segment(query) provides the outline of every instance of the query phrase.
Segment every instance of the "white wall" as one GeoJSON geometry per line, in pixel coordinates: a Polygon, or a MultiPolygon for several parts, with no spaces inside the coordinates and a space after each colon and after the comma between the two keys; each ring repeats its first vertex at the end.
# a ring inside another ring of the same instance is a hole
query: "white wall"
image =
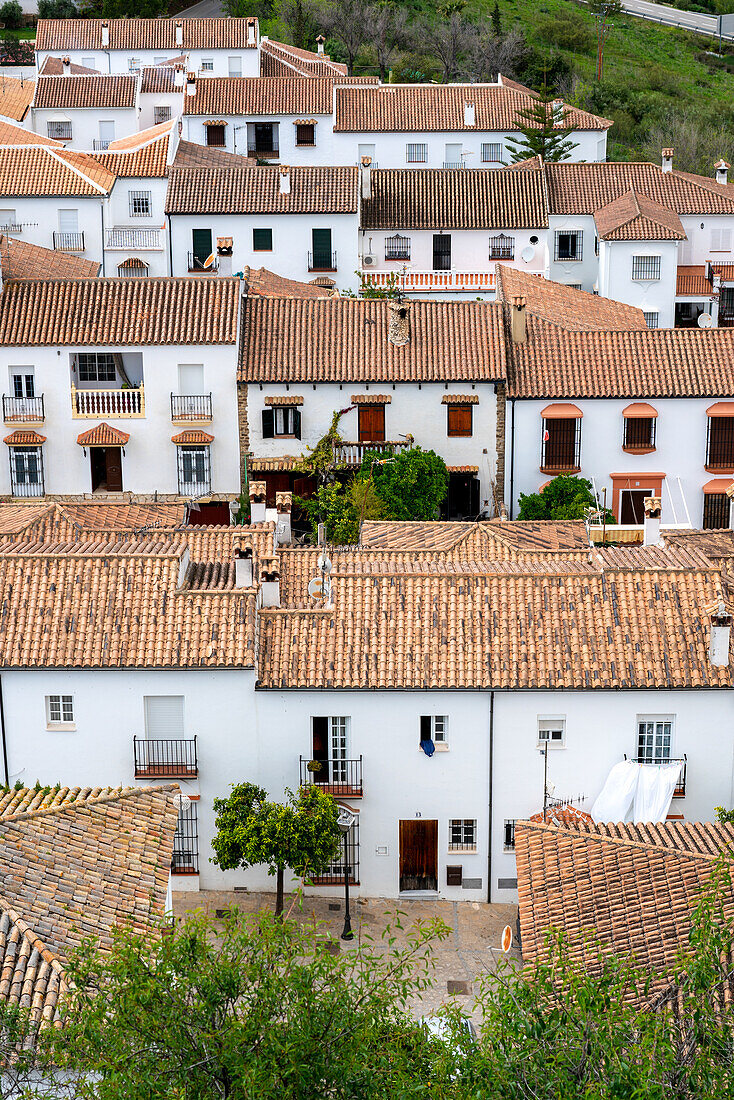
{"type": "MultiPolygon", "coordinates": [[[[18,236],[20,240],[50,249],[54,247],[53,233],[59,230],[58,209],[77,209],[79,231],[84,233],[84,251],[78,254],[87,260],[102,262],[102,216],[105,226],[110,225],[109,200],[107,196],[63,196],[45,197],[0,195],[0,210],[15,210],[16,221],[24,226],[18,236]]],[[[0,220],[4,225],[4,216],[0,220]]]]}
{"type": "Polygon", "coordinates": [[[594,244],[596,236],[596,229],[593,217],[581,215],[568,215],[566,216],[550,216],[547,234],[548,248],[548,277],[556,282],[568,285],[580,285],[581,289],[590,292],[594,290],[598,279],[598,260],[595,254],[594,244]],[[568,232],[573,231],[583,231],[582,259],[578,261],[555,261],[555,235],[556,231],[568,232]]]}
{"type": "MultiPolygon", "coordinates": [[[[443,231],[451,237],[451,270],[465,272],[480,272],[493,271],[497,260],[489,258],[489,240],[502,234],[515,240],[514,261],[504,261],[510,266],[542,275],[547,267],[546,244],[546,229],[506,229],[492,230],[454,229],[443,231]],[[535,254],[527,263],[523,260],[521,254],[525,248],[531,248],[535,254]],[[537,238],[537,243],[531,246],[530,237],[537,238]]],[[[360,230],[360,255],[371,254],[377,257],[377,263],[369,267],[368,271],[386,271],[398,274],[404,271],[433,271],[433,236],[439,234],[439,230],[426,230],[404,229],[398,226],[389,230],[360,230]],[[396,234],[410,239],[411,256],[409,261],[385,260],[385,242],[396,234]]]]}
{"type": "Polygon", "coordinates": [[[207,75],[216,76],[229,76],[228,60],[229,56],[241,58],[242,76],[259,76],[259,51],[255,49],[225,50],[217,49],[185,51],[181,48],[153,50],[91,50],[37,51],[36,56],[37,67],[40,72],[47,56],[68,56],[73,64],[85,64],[88,58],[92,67],[102,73],[126,73],[130,71],[129,60],[133,58],[137,59],[140,68],[154,66],[162,60],[171,60],[185,53],[187,57],[187,67],[189,71],[199,72],[203,59],[213,59],[214,69],[207,75]]]}
{"type": "Polygon", "coordinates": [[[70,121],[72,125],[72,139],[64,142],[66,148],[88,151],[94,151],[94,141],[100,138],[99,122],[104,121],[114,122],[114,140],[128,136],[139,129],[138,120],[139,110],[136,106],[129,108],[99,108],[31,109],[32,122],[30,128],[37,134],[45,138],[53,135],[48,135],[48,122],[70,121]]]}
{"type": "Polygon", "coordinates": [[[247,157],[247,123],[273,122],[279,124],[277,128],[279,156],[272,162],[293,165],[330,165],[340,163],[333,160],[332,116],[310,114],[306,112],[299,115],[185,115],[184,120],[183,139],[202,145],[207,145],[205,121],[214,119],[226,121],[225,134],[226,151],[247,157]],[[297,146],[295,120],[306,117],[316,119],[314,130],[315,146],[297,146]]]}
{"type": "Polygon", "coordinates": [[[138,130],[145,130],[156,124],[154,113],[156,107],[169,106],[172,119],[180,116],[182,111],[183,97],[183,89],[173,93],[150,93],[146,92],[140,94],[140,112],[138,120],[138,130]]]}
{"type": "Polygon", "coordinates": [[[165,216],[166,178],[130,177],[119,177],[110,198],[108,227],[116,229],[128,229],[133,236],[105,233],[105,266],[107,275],[114,276],[118,275],[118,265],[130,257],[140,258],[149,265],[149,276],[164,276],[169,274],[168,240],[167,235],[168,224],[165,216]],[[146,217],[130,217],[130,195],[131,191],[149,191],[151,195],[151,215],[146,217]],[[151,239],[147,234],[136,231],[157,230],[155,237],[151,239]]]}
{"type": "Polygon", "coordinates": [[[678,262],[682,265],[700,265],[709,260],[715,263],[730,263],[734,254],[734,216],[699,215],[682,215],[681,220],[688,239],[680,244],[678,262]],[[722,230],[729,231],[727,248],[727,238],[719,235],[722,230]]]}
{"type": "Polygon", "coordinates": [[[637,307],[647,313],[657,313],[659,328],[673,328],[675,318],[675,302],[677,278],[678,241],[611,241],[599,240],[599,295],[637,307]],[[632,280],[633,258],[638,257],[660,257],[660,278],[656,280],[632,280]]]}

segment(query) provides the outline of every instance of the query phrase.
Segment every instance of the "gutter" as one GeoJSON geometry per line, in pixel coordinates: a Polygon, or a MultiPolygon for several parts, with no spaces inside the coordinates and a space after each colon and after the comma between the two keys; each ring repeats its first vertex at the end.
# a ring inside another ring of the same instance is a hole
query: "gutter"
{"type": "Polygon", "coordinates": [[[168,224],[168,242],[169,264],[169,276],[173,277],[172,250],[172,235],[171,216],[168,212],[166,216],[168,224]]]}
{"type": "Polygon", "coordinates": [[[104,228],[105,230],[104,221],[104,205],[105,197],[101,198],[100,210],[102,246],[101,250],[102,254],[102,277],[106,277],[105,249],[104,228]]]}

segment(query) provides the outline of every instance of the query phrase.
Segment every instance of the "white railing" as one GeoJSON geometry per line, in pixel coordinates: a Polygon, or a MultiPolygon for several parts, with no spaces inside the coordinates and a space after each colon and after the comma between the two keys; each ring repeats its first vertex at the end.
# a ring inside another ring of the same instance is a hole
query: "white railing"
{"type": "Polygon", "coordinates": [[[145,405],[143,385],[138,388],[120,389],[78,389],[72,383],[71,392],[72,416],[76,418],[89,418],[106,417],[118,418],[141,417],[145,415],[145,405]]]}
{"type": "Polygon", "coordinates": [[[336,461],[348,465],[360,465],[366,452],[376,452],[388,455],[398,454],[412,447],[412,442],[402,441],[359,442],[342,441],[334,446],[334,456],[336,461]]]}
{"type": "Polygon", "coordinates": [[[112,250],[116,249],[123,250],[161,250],[163,246],[163,231],[159,228],[106,228],[105,233],[105,248],[112,250]]]}
{"type": "Polygon", "coordinates": [[[388,288],[395,285],[405,291],[413,291],[436,292],[446,290],[458,291],[467,290],[481,290],[494,291],[496,286],[494,272],[444,272],[410,271],[403,273],[383,272],[363,272],[364,282],[378,288],[388,288]],[[397,284],[393,281],[397,278],[397,284]]]}

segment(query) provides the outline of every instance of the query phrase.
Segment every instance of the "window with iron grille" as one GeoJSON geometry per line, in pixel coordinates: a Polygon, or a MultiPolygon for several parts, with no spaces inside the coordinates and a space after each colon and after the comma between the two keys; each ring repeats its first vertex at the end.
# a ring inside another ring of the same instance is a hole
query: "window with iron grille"
{"type": "Polygon", "coordinates": [[[408,163],[426,163],[428,158],[428,148],[427,144],[407,144],[406,149],[406,158],[408,163]]]}
{"type": "Polygon", "coordinates": [[[656,419],[652,417],[624,417],[623,449],[650,449],[655,447],[656,429],[656,419]]]}
{"type": "MultiPolygon", "coordinates": [[[[343,885],[345,875],[345,846],[343,835],[340,839],[340,848],[338,856],[331,860],[327,866],[313,876],[312,882],[321,885],[343,885]]],[[[349,882],[354,885],[359,884],[359,821],[356,820],[346,835],[346,847],[349,882]]]]}
{"type": "Polygon", "coordinates": [[[151,215],[152,211],[152,195],[151,191],[143,191],[131,190],[129,193],[129,211],[130,217],[147,217],[151,215]]]}
{"type": "Polygon", "coordinates": [[[114,382],[116,378],[116,371],[114,359],[114,355],[110,353],[78,353],[77,360],[78,377],[80,381],[114,382]]]}
{"type": "Polygon", "coordinates": [[[171,120],[171,107],[167,105],[154,106],[154,124],[157,125],[165,122],[171,120]]]}
{"type": "Polygon", "coordinates": [[[41,446],[23,447],[9,446],[9,453],[12,496],[25,498],[42,496],[44,492],[44,480],[42,454],[41,446]]]}
{"type": "Polygon", "coordinates": [[[47,137],[58,140],[72,140],[72,123],[64,121],[49,121],[47,124],[47,137]]]}
{"type": "Polygon", "coordinates": [[[132,57],[128,59],[128,69],[130,73],[136,74],[140,72],[140,68],[141,64],[140,58],[132,57]]]}
{"type": "Polygon", "coordinates": [[[396,234],[385,239],[385,260],[404,260],[409,261],[411,257],[411,238],[396,234]]]}
{"type": "Polygon", "coordinates": [[[312,124],[296,124],[296,146],[315,146],[315,126],[312,124]]]}
{"type": "Polygon", "coordinates": [[[73,695],[62,695],[54,694],[46,697],[46,703],[47,725],[69,725],[74,723],[73,695]]]}
{"type": "Polygon", "coordinates": [[[648,329],[657,329],[659,326],[659,312],[644,312],[643,316],[648,329]]]}
{"type": "Polygon", "coordinates": [[[555,260],[560,262],[571,261],[581,261],[583,258],[583,235],[582,231],[565,231],[557,230],[555,233],[555,260]]]}
{"type": "Polygon", "coordinates": [[[450,819],[449,824],[449,840],[448,847],[449,851],[476,851],[477,841],[477,819],[450,819]]]}
{"type": "Polygon", "coordinates": [[[671,751],[673,722],[670,716],[645,716],[638,719],[638,762],[659,763],[670,759],[671,751]]]}
{"type": "Polygon", "coordinates": [[[503,828],[504,850],[507,851],[515,850],[515,833],[516,819],[505,819],[503,828]]]}
{"type": "Polygon", "coordinates": [[[197,807],[195,802],[190,802],[180,807],[174,837],[171,870],[172,874],[197,874],[199,869],[197,807]]]}
{"type": "Polygon", "coordinates": [[[542,470],[552,472],[560,472],[572,470],[580,466],[581,418],[551,418],[543,420],[543,427],[541,465],[542,470]]]}
{"type": "Polygon", "coordinates": [[[703,520],[702,525],[704,529],[730,529],[730,500],[726,493],[705,493],[703,504],[703,520]]]}
{"type": "Polygon", "coordinates": [[[501,143],[482,143],[481,148],[481,161],[484,163],[501,163],[503,156],[503,147],[501,143]]]}
{"type": "Polygon", "coordinates": [[[489,260],[513,260],[515,252],[515,241],[512,237],[502,234],[490,238],[489,243],[489,260]]]}
{"type": "Polygon", "coordinates": [[[734,468],[734,417],[717,416],[708,417],[708,429],[706,463],[708,469],[725,469],[734,468]]]}
{"type": "Polygon", "coordinates": [[[214,70],[214,63],[213,59],[202,59],[201,64],[201,72],[210,72],[214,70]]]}
{"type": "Polygon", "coordinates": [[[660,279],[661,267],[661,257],[659,256],[632,256],[632,280],[637,281],[656,281],[660,279]]]}
{"type": "Polygon", "coordinates": [[[209,125],[205,128],[206,136],[206,144],[211,147],[225,147],[225,129],[224,125],[209,125]]]}
{"type": "Polygon", "coordinates": [[[122,278],[140,278],[147,277],[149,268],[146,264],[141,261],[126,261],[122,264],[118,265],[118,276],[122,278]]]}
{"type": "Polygon", "coordinates": [[[195,496],[210,492],[211,485],[210,447],[206,445],[178,445],[177,449],[178,455],[178,484],[179,494],[187,496],[195,496]]]}

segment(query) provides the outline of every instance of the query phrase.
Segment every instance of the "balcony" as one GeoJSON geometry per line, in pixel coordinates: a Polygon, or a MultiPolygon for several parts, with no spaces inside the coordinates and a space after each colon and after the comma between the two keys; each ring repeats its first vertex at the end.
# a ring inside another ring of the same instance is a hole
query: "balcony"
{"type": "Polygon", "coordinates": [[[138,388],[118,389],[78,389],[72,382],[71,390],[72,418],[132,418],[145,416],[145,405],[144,390],[142,382],[138,388]]]}
{"type": "Polygon", "coordinates": [[[279,146],[261,147],[257,145],[251,145],[248,141],[247,152],[248,157],[263,159],[279,159],[279,146]]]}
{"type": "Polygon", "coordinates": [[[335,251],[330,253],[316,253],[308,252],[308,268],[309,272],[325,272],[337,270],[337,254],[335,251]]]}
{"type": "Polygon", "coordinates": [[[443,161],[443,169],[462,169],[466,166],[463,160],[459,161],[443,161]]]}
{"type": "Polygon", "coordinates": [[[412,442],[407,441],[356,442],[342,441],[334,446],[334,461],[350,466],[360,466],[365,454],[369,452],[377,452],[389,456],[399,454],[412,447],[412,442]]]}
{"type": "Polygon", "coordinates": [[[193,253],[187,253],[187,268],[189,273],[204,274],[209,274],[216,273],[219,265],[218,258],[213,256],[210,264],[206,266],[206,259],[197,256],[193,253]]]}
{"type": "Polygon", "coordinates": [[[84,236],[84,232],[65,232],[53,231],[53,246],[54,250],[69,252],[83,252],[85,249],[84,236]]]}
{"type": "Polygon", "coordinates": [[[336,797],[363,797],[362,776],[362,755],[357,759],[316,760],[300,757],[300,786],[316,785],[321,790],[336,797]]]}
{"type": "Polygon", "coordinates": [[[171,394],[171,418],[173,422],[194,422],[199,423],[212,421],[212,393],[203,395],[179,395],[171,394]]]}
{"type": "Polygon", "coordinates": [[[18,423],[41,422],[45,419],[44,400],[43,395],[32,397],[14,397],[3,394],[3,421],[18,423]]]}
{"type": "Polygon", "coordinates": [[[134,753],[134,773],[136,779],[188,779],[198,777],[197,743],[195,736],[193,739],[151,740],[133,737],[134,753]]]}
{"type": "Polygon", "coordinates": [[[365,272],[361,274],[365,284],[380,289],[388,289],[393,285],[405,293],[416,292],[423,294],[443,293],[447,291],[464,292],[495,292],[495,272],[444,272],[410,271],[399,273],[385,271],[365,272]]]}
{"type": "Polygon", "coordinates": [[[106,151],[109,147],[111,140],[115,139],[93,139],[93,151],[106,151]]]}
{"type": "Polygon", "coordinates": [[[105,250],[135,251],[144,250],[163,250],[163,231],[159,228],[122,228],[106,228],[105,233],[105,250]]]}
{"type": "MultiPolygon", "coordinates": [[[[681,763],[682,765],[678,783],[673,793],[673,798],[680,798],[685,797],[686,793],[687,765],[687,754],[681,758],[651,759],[644,757],[631,757],[632,762],[651,765],[661,765],[673,763],[681,763]]],[[[627,759],[626,753],[624,758],[627,759]]]]}

